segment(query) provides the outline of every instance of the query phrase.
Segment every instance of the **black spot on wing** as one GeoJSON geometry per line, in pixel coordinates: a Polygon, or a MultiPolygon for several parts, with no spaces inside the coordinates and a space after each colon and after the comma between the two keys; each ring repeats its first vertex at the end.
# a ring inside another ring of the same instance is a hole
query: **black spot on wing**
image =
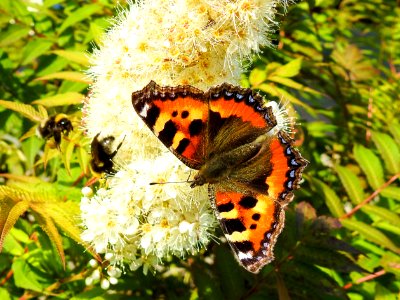
{"type": "Polygon", "coordinates": [[[179,143],[178,147],[175,150],[177,153],[182,154],[186,149],[189,144],[190,144],[190,140],[186,138],[183,138],[179,143]]]}
{"type": "Polygon", "coordinates": [[[254,251],[253,243],[249,241],[244,241],[242,242],[234,242],[233,245],[241,252],[246,253],[250,251],[254,251]]]}
{"type": "Polygon", "coordinates": [[[148,109],[146,117],[144,119],[147,125],[151,128],[154,126],[160,114],[160,108],[154,105],[148,109]]]}
{"type": "Polygon", "coordinates": [[[185,111],[182,111],[181,116],[182,119],[184,119],[188,117],[189,116],[189,112],[187,110],[183,110],[185,111]]]}
{"type": "Polygon", "coordinates": [[[189,132],[190,136],[194,136],[198,135],[202,132],[203,126],[203,121],[200,119],[196,119],[192,121],[189,126],[189,132]]]}
{"type": "Polygon", "coordinates": [[[239,205],[246,209],[249,209],[255,207],[258,201],[256,198],[249,196],[243,196],[239,202],[239,205]]]}
{"type": "Polygon", "coordinates": [[[227,232],[230,236],[233,232],[237,231],[238,232],[242,232],[246,230],[246,228],[242,222],[238,219],[222,219],[221,221],[225,226],[227,232]]]}
{"type": "Polygon", "coordinates": [[[260,219],[261,215],[258,213],[256,213],[252,215],[252,219],[256,221],[258,221],[260,219]]]}
{"type": "Polygon", "coordinates": [[[170,120],[166,122],[163,129],[159,132],[158,137],[167,147],[170,147],[172,145],[173,141],[173,139],[177,131],[177,128],[175,124],[172,120],[170,120]]]}
{"type": "Polygon", "coordinates": [[[228,212],[232,210],[233,208],[234,210],[234,204],[231,202],[228,203],[219,205],[218,206],[217,208],[220,213],[224,212],[228,212]]]}

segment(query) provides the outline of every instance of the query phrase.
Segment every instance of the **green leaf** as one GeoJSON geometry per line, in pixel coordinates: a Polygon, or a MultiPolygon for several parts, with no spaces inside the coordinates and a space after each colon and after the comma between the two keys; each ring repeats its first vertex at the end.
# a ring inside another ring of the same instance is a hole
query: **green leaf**
{"type": "Polygon", "coordinates": [[[386,208],[374,205],[367,204],[362,207],[362,210],[368,213],[374,214],[375,215],[382,219],[382,220],[387,221],[392,224],[399,227],[400,229],[400,218],[398,214],[386,208]]]}
{"type": "Polygon", "coordinates": [[[395,274],[398,277],[400,277],[400,256],[395,254],[391,252],[387,252],[382,255],[380,262],[380,266],[382,266],[387,272],[395,274]]]}
{"type": "Polygon", "coordinates": [[[392,122],[389,127],[389,130],[398,145],[400,144],[400,124],[396,122],[392,122]]]}
{"type": "Polygon", "coordinates": [[[275,68],[274,74],[275,76],[284,77],[293,77],[299,74],[301,68],[302,62],[302,58],[298,58],[293,60],[292,60],[288,63],[276,69],[275,68]]]}
{"type": "Polygon", "coordinates": [[[83,52],[75,51],[60,50],[56,50],[51,52],[53,53],[68,60],[72,62],[77,63],[85,67],[89,66],[89,58],[87,53],[83,52]]]}
{"type": "Polygon", "coordinates": [[[215,253],[216,257],[216,264],[217,270],[220,275],[221,281],[221,288],[224,292],[226,299],[240,299],[244,292],[245,292],[244,279],[242,275],[242,269],[234,258],[230,250],[226,246],[228,245],[219,245],[216,249],[215,253]]]}
{"type": "Polygon", "coordinates": [[[0,299],[5,300],[12,300],[11,296],[7,290],[8,289],[2,288],[0,288],[0,299]]]}
{"type": "Polygon", "coordinates": [[[384,184],[384,177],[383,168],[381,163],[378,157],[374,154],[372,150],[368,149],[361,145],[357,144],[354,146],[353,153],[355,158],[360,167],[366,175],[368,182],[373,189],[377,189],[384,184]]]}
{"type": "Polygon", "coordinates": [[[328,208],[334,217],[339,217],[345,214],[342,201],[339,198],[336,194],[334,190],[329,187],[324,183],[321,181],[316,179],[312,179],[313,183],[314,182],[319,194],[322,194],[328,208]]]}
{"type": "Polygon", "coordinates": [[[32,104],[38,104],[42,105],[46,107],[53,107],[69,105],[75,105],[82,104],[83,100],[85,96],[79,93],[73,92],[66,92],[68,93],[58,94],[54,96],[44,98],[36,100],[33,101],[32,104]]]}
{"type": "Polygon", "coordinates": [[[399,187],[389,186],[382,190],[380,194],[385,197],[394,199],[399,200],[400,200],[400,189],[399,187]]]}
{"type": "Polygon", "coordinates": [[[360,181],[358,177],[349,169],[345,167],[340,166],[336,166],[335,169],[338,174],[341,181],[350,199],[354,204],[358,204],[362,202],[365,198],[362,186],[360,181]]]}
{"type": "Polygon", "coordinates": [[[18,258],[12,263],[12,268],[14,275],[14,281],[16,286],[20,288],[34,291],[41,292],[47,287],[47,284],[42,284],[43,280],[42,275],[37,269],[28,264],[26,260],[22,258],[18,258]]]}
{"type": "Polygon", "coordinates": [[[0,105],[7,108],[20,113],[25,117],[33,121],[38,122],[42,121],[42,120],[47,117],[40,112],[41,111],[36,111],[33,106],[17,102],[10,101],[0,100],[0,105]]]}
{"type": "Polygon", "coordinates": [[[385,288],[385,287],[378,283],[376,283],[375,288],[375,296],[374,300],[396,300],[397,298],[396,293],[393,293],[389,290],[385,288]]]}
{"type": "Polygon", "coordinates": [[[376,132],[372,132],[372,139],[379,151],[385,163],[387,170],[392,174],[396,174],[400,172],[400,150],[398,146],[394,140],[388,135],[384,133],[376,132]]]}
{"type": "MultiPolygon", "coordinates": [[[[63,266],[65,269],[65,257],[64,252],[61,235],[60,234],[52,219],[51,211],[46,211],[43,209],[35,209],[34,213],[35,217],[42,229],[48,236],[53,244],[56,248],[59,256],[61,260],[63,266]]],[[[45,205],[41,205],[42,208],[45,205]]]]}
{"type": "Polygon", "coordinates": [[[36,39],[27,44],[23,51],[22,57],[23,59],[21,64],[24,65],[31,63],[33,60],[47,52],[51,47],[54,44],[51,41],[42,39],[36,39]]]}
{"type": "Polygon", "coordinates": [[[14,228],[11,230],[11,234],[9,234],[5,237],[3,245],[2,253],[6,253],[12,255],[16,257],[23,255],[24,251],[24,248],[19,242],[13,235],[12,232],[14,228]]]}
{"type": "MultiPolygon", "coordinates": [[[[4,240],[6,235],[7,235],[18,219],[24,212],[26,212],[29,207],[29,205],[28,201],[21,201],[14,203],[14,204],[9,211],[1,211],[1,220],[3,221],[3,214],[6,214],[6,218],[4,219],[4,223],[2,222],[0,225],[1,236],[0,237],[0,252],[2,249],[4,240]]],[[[2,202],[2,207],[4,207],[3,203],[2,202]]]]}
{"type": "Polygon", "coordinates": [[[254,68],[250,73],[249,77],[249,81],[252,87],[255,88],[256,88],[262,83],[266,80],[267,76],[266,71],[262,69],[254,68]]]}
{"type": "Polygon", "coordinates": [[[8,46],[27,36],[29,34],[30,28],[28,27],[23,26],[19,25],[13,25],[15,26],[11,26],[8,30],[4,31],[2,30],[0,33],[0,48],[3,47],[8,46]]]}
{"type": "Polygon", "coordinates": [[[35,79],[35,81],[43,80],[58,79],[67,80],[76,82],[80,82],[85,83],[90,85],[91,81],[85,74],[78,72],[69,71],[65,71],[63,72],[58,72],[42,76],[35,79]]]}
{"type": "Polygon", "coordinates": [[[81,7],[72,12],[71,13],[65,20],[61,26],[58,30],[58,34],[61,35],[62,32],[69,27],[77,23],[85,20],[90,18],[90,16],[96,13],[101,12],[102,8],[100,5],[96,4],[90,4],[81,7]]]}
{"type": "Polygon", "coordinates": [[[345,227],[349,229],[357,232],[361,235],[366,239],[381,246],[391,250],[398,253],[400,252],[400,249],[385,235],[377,229],[365,223],[353,220],[348,219],[344,219],[340,221],[345,227]]]}

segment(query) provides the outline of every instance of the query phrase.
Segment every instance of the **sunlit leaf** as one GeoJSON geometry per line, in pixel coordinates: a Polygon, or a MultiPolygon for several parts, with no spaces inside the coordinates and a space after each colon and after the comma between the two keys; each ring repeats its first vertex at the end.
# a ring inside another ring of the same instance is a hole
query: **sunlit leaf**
{"type": "Polygon", "coordinates": [[[354,204],[358,204],[364,200],[364,193],[359,179],[352,171],[345,167],[340,166],[336,166],[335,169],[338,174],[340,179],[348,194],[350,199],[354,204]]]}
{"type": "Polygon", "coordinates": [[[89,65],[89,58],[87,53],[83,52],[74,51],[62,50],[55,50],[51,52],[59,56],[63,57],[68,60],[72,62],[74,62],[86,67],[87,66],[89,65]]]}
{"type": "Polygon", "coordinates": [[[25,65],[32,62],[33,60],[47,52],[50,49],[53,44],[53,42],[48,40],[41,39],[37,39],[33,41],[27,44],[28,45],[24,48],[23,55],[23,59],[22,64],[25,65]]]}
{"type": "Polygon", "coordinates": [[[372,150],[368,149],[361,145],[357,144],[354,147],[353,151],[355,159],[365,174],[369,183],[373,189],[377,189],[384,183],[383,168],[381,163],[378,157],[374,154],[372,150]]]}
{"type": "Polygon", "coordinates": [[[267,77],[266,71],[261,69],[255,68],[250,73],[249,77],[249,81],[251,85],[253,88],[257,88],[258,86],[259,85],[265,81],[267,77]]]}
{"type": "Polygon", "coordinates": [[[332,189],[324,183],[323,182],[316,179],[313,179],[314,184],[315,184],[318,191],[323,197],[326,202],[326,204],[333,216],[338,217],[339,217],[345,214],[342,201],[339,198],[333,189],[332,189]]]}
{"type": "Polygon", "coordinates": [[[400,248],[397,247],[387,236],[377,229],[365,223],[358,221],[347,219],[340,220],[344,226],[349,229],[355,231],[359,233],[368,240],[388,249],[392,250],[392,251],[400,253],[400,248]]]}
{"type": "Polygon", "coordinates": [[[84,74],[79,72],[65,71],[63,72],[58,72],[42,76],[35,79],[35,81],[44,80],[60,79],[67,80],[75,82],[79,82],[89,84],[91,83],[91,80],[84,74]]]}
{"type": "Polygon", "coordinates": [[[45,116],[38,111],[35,110],[33,106],[21,103],[10,101],[0,100],[0,105],[9,109],[20,113],[25,117],[33,121],[38,122],[39,122],[45,118],[45,116]]]}
{"type": "Polygon", "coordinates": [[[39,269],[35,268],[31,265],[25,259],[21,258],[17,258],[12,265],[12,269],[14,273],[14,278],[16,286],[22,289],[28,289],[33,291],[42,292],[50,283],[43,283],[44,279],[39,269]]]}
{"type": "Polygon", "coordinates": [[[302,62],[302,58],[298,58],[293,60],[292,60],[288,63],[282,66],[281,66],[274,71],[274,76],[285,77],[293,77],[299,74],[301,68],[302,62]]]}
{"type": "Polygon", "coordinates": [[[73,105],[82,104],[84,97],[82,94],[73,92],[67,92],[69,93],[57,94],[57,95],[33,101],[32,103],[34,104],[38,104],[42,105],[46,107],[53,107],[69,105],[73,105]]]}
{"type": "Polygon", "coordinates": [[[72,12],[65,20],[58,30],[58,34],[61,34],[64,30],[73,25],[79,22],[87,19],[92,15],[101,11],[102,9],[100,5],[96,4],[89,4],[81,7],[72,12]]]}
{"type": "Polygon", "coordinates": [[[367,204],[362,207],[362,210],[371,214],[373,214],[377,216],[383,220],[388,222],[400,228],[400,218],[398,214],[390,210],[380,206],[367,204]]]}
{"type": "Polygon", "coordinates": [[[372,139],[377,147],[382,157],[384,162],[387,169],[391,174],[395,174],[400,172],[400,148],[392,138],[388,135],[384,133],[377,132],[373,131],[372,134],[372,139]]]}

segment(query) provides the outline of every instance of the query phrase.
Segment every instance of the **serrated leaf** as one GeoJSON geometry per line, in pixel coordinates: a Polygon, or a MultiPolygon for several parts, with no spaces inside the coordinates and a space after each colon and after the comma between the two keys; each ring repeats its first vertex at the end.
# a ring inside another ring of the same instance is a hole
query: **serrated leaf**
{"type": "Polygon", "coordinates": [[[400,252],[400,249],[384,234],[379,230],[365,223],[358,221],[348,219],[344,219],[340,221],[344,226],[350,230],[356,231],[366,239],[381,246],[391,250],[398,253],[400,252]]]}
{"type": "Polygon", "coordinates": [[[31,28],[27,26],[23,26],[15,24],[14,26],[10,26],[8,30],[2,30],[0,34],[0,48],[10,45],[14,43],[20,39],[26,37],[29,33],[31,29],[31,28]]]}
{"type": "Polygon", "coordinates": [[[311,180],[314,182],[319,192],[319,194],[323,195],[325,201],[328,208],[334,217],[339,217],[345,214],[344,207],[343,209],[343,204],[339,198],[336,194],[334,190],[329,187],[324,183],[323,182],[316,179],[311,180]]]}
{"type": "Polygon", "coordinates": [[[60,234],[53,221],[49,216],[49,214],[44,214],[40,213],[40,207],[37,207],[34,211],[35,218],[42,229],[47,235],[55,246],[62,263],[62,264],[65,269],[65,258],[64,251],[62,243],[62,239],[60,234]]]}
{"type": "Polygon", "coordinates": [[[249,78],[249,82],[253,88],[257,88],[258,86],[259,85],[265,81],[267,77],[266,71],[261,69],[255,68],[250,72],[249,78]]]}
{"type": "Polygon", "coordinates": [[[371,213],[377,216],[383,220],[388,222],[400,228],[400,218],[398,214],[387,209],[386,208],[374,205],[366,204],[361,208],[364,212],[371,213]]]}
{"type": "Polygon", "coordinates": [[[56,50],[51,52],[53,53],[68,60],[72,62],[77,63],[85,67],[89,66],[89,61],[88,54],[84,52],[75,51],[61,50],[56,50]]]}
{"type": "Polygon", "coordinates": [[[8,289],[2,288],[0,288],[0,299],[5,300],[12,300],[10,293],[6,290],[8,289]]]}
{"type": "Polygon", "coordinates": [[[23,255],[24,251],[24,249],[18,241],[12,234],[13,229],[10,233],[5,237],[4,242],[2,246],[2,253],[3,253],[15,256],[17,257],[23,255]]]}
{"type": "Polygon", "coordinates": [[[18,258],[13,262],[12,266],[14,281],[16,286],[22,289],[26,289],[34,291],[41,292],[48,286],[43,284],[40,282],[43,281],[42,276],[37,270],[27,263],[27,261],[21,258],[18,258]]]}
{"type": "Polygon", "coordinates": [[[71,13],[65,20],[61,26],[58,30],[58,34],[61,35],[62,32],[69,27],[77,23],[87,19],[92,15],[98,12],[101,12],[102,8],[100,5],[96,4],[90,4],[82,7],[72,12],[71,13]]]}
{"type": "Polygon", "coordinates": [[[80,82],[88,84],[92,83],[92,81],[86,75],[79,72],[67,71],[63,72],[58,72],[42,76],[35,79],[34,81],[44,80],[57,79],[67,80],[75,82],[80,82]]]}
{"type": "Polygon", "coordinates": [[[73,92],[66,92],[68,93],[59,94],[49,97],[36,100],[31,103],[36,104],[38,104],[42,105],[46,107],[53,107],[71,105],[75,105],[82,104],[82,102],[85,96],[79,93],[73,92]]]}
{"type": "Polygon", "coordinates": [[[0,100],[0,105],[6,108],[17,112],[21,114],[25,117],[35,122],[39,122],[43,120],[45,116],[43,116],[40,112],[35,110],[33,106],[17,102],[10,101],[0,100]]]}
{"type": "Polygon", "coordinates": [[[23,65],[30,64],[33,60],[47,52],[51,47],[53,44],[53,42],[48,40],[40,39],[36,39],[32,41],[28,43],[27,43],[23,50],[23,56],[22,54],[23,59],[21,63],[23,65]]]}
{"type": "Polygon", "coordinates": [[[280,68],[275,69],[274,74],[275,76],[284,77],[293,77],[299,74],[301,68],[302,62],[302,58],[297,58],[284,65],[279,67],[280,68]]]}
{"type": "Polygon", "coordinates": [[[361,145],[357,144],[354,147],[353,152],[355,159],[363,171],[367,178],[368,182],[373,189],[377,189],[384,184],[384,177],[383,168],[381,163],[378,157],[374,154],[372,150],[368,149],[361,145]]]}
{"type": "Polygon", "coordinates": [[[400,150],[398,146],[394,140],[388,135],[384,133],[376,132],[372,132],[372,139],[379,151],[382,157],[386,167],[390,174],[396,174],[400,172],[400,150]]]}
{"type": "MultiPolygon", "coordinates": [[[[0,252],[1,252],[3,245],[4,240],[6,235],[7,235],[18,219],[24,212],[26,212],[29,207],[29,203],[26,201],[20,201],[11,206],[13,207],[7,211],[3,211],[3,203],[2,206],[1,214],[7,214],[6,218],[5,219],[3,224],[3,221],[0,225],[1,236],[0,237],[0,252]]],[[[3,220],[3,216],[2,215],[1,220],[3,220]]]]}
{"type": "Polygon", "coordinates": [[[392,186],[389,186],[382,190],[380,194],[385,197],[394,199],[399,200],[400,200],[400,188],[392,186]]]}
{"type": "Polygon", "coordinates": [[[400,144],[400,124],[396,122],[392,122],[389,127],[389,130],[398,145],[400,144]]]}
{"type": "Polygon", "coordinates": [[[354,204],[358,204],[362,202],[365,198],[362,186],[360,181],[358,177],[349,169],[345,167],[340,166],[336,166],[335,169],[338,174],[341,181],[350,199],[354,204]]]}

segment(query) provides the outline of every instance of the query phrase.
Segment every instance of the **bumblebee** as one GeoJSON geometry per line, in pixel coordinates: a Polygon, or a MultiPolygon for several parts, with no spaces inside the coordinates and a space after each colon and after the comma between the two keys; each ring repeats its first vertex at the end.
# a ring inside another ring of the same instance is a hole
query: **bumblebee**
{"type": "Polygon", "coordinates": [[[50,139],[52,136],[58,149],[61,142],[61,135],[63,134],[68,137],[69,132],[73,130],[73,127],[71,122],[65,114],[59,114],[49,117],[44,123],[40,124],[38,128],[38,132],[41,137],[45,139],[50,139]]]}
{"type": "Polygon", "coordinates": [[[94,138],[91,144],[91,156],[92,154],[91,164],[92,170],[97,173],[106,173],[111,175],[117,173],[114,169],[114,164],[112,160],[117,153],[123,142],[122,141],[113,152],[112,145],[115,139],[115,136],[108,136],[102,139],[98,139],[100,132],[94,138]]]}

